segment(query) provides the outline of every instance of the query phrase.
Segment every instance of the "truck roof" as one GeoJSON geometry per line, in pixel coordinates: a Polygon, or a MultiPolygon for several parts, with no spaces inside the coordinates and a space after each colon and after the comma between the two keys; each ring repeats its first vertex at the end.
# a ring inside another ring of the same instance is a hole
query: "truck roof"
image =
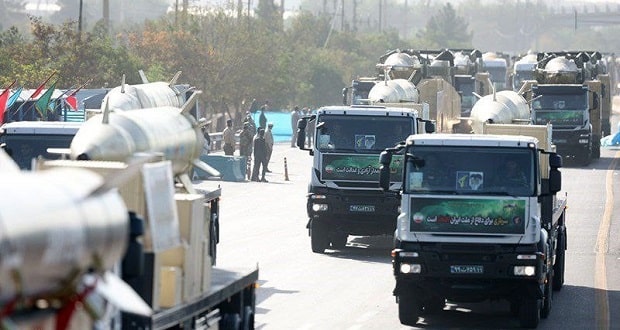
{"type": "Polygon", "coordinates": [[[370,105],[357,105],[347,106],[341,105],[343,106],[328,106],[320,108],[317,112],[317,114],[334,114],[339,115],[382,116],[418,116],[418,111],[415,109],[404,107],[390,107],[370,105]]]}
{"type": "Polygon", "coordinates": [[[528,148],[531,143],[538,144],[538,140],[535,137],[519,135],[503,135],[481,134],[460,134],[438,133],[436,134],[428,134],[412,135],[407,138],[407,145],[411,145],[415,143],[415,145],[448,146],[471,146],[494,147],[503,147],[528,148]]]}
{"type": "Polygon", "coordinates": [[[27,134],[32,135],[43,134],[66,135],[75,135],[78,130],[81,126],[82,122],[64,122],[42,121],[17,121],[15,122],[5,123],[0,128],[0,130],[6,134],[20,134],[25,135],[27,134]]]}

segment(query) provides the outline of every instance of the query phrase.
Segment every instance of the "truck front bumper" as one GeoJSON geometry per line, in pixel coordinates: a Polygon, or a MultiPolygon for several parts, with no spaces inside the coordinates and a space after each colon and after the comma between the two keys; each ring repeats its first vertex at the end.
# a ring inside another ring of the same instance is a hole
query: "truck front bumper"
{"type": "Polygon", "coordinates": [[[390,196],[378,191],[326,191],[309,193],[307,204],[307,213],[311,221],[321,221],[333,229],[353,235],[382,235],[386,234],[393,235],[396,228],[396,220],[399,214],[400,198],[394,196],[390,196]]]}

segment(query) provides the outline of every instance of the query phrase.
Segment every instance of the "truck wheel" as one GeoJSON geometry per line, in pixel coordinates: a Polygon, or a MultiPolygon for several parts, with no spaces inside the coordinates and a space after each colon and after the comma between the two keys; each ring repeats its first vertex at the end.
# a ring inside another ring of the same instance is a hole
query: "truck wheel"
{"type": "Polygon", "coordinates": [[[235,330],[240,329],[241,325],[241,318],[239,314],[237,313],[227,313],[222,316],[222,318],[219,323],[219,328],[222,329],[231,330],[235,330]]]}
{"type": "Polygon", "coordinates": [[[563,287],[564,279],[565,268],[565,264],[566,234],[564,231],[558,237],[556,252],[556,258],[555,263],[553,267],[554,277],[553,286],[553,290],[558,291],[563,287]]]}
{"type": "Polygon", "coordinates": [[[254,311],[251,306],[245,306],[244,311],[243,321],[242,326],[241,324],[243,330],[253,330],[254,328],[254,311]]]}
{"type": "Polygon", "coordinates": [[[209,242],[209,253],[211,257],[211,264],[214,265],[216,264],[217,250],[217,244],[218,240],[217,233],[217,226],[215,222],[211,222],[210,230],[209,235],[210,235],[209,242]]]}
{"type": "Polygon", "coordinates": [[[598,135],[594,135],[593,137],[592,154],[592,158],[595,159],[599,159],[600,157],[600,138],[598,135]]]}
{"type": "Polygon", "coordinates": [[[542,303],[541,316],[543,318],[547,318],[549,315],[551,311],[553,298],[553,275],[549,274],[547,276],[547,283],[545,283],[544,290],[544,295],[542,303]]]}
{"type": "Polygon", "coordinates": [[[329,247],[329,240],[327,227],[322,221],[313,220],[311,223],[311,245],[313,253],[324,253],[325,249],[329,247]]]}
{"type": "Polygon", "coordinates": [[[345,247],[347,242],[348,236],[348,234],[340,232],[333,232],[331,236],[331,244],[332,248],[337,249],[341,249],[345,247]]]}
{"type": "Polygon", "coordinates": [[[519,319],[521,327],[528,328],[536,328],[540,321],[541,299],[524,298],[521,302],[519,310],[519,319]]]}
{"type": "Polygon", "coordinates": [[[421,305],[417,298],[410,294],[406,294],[398,296],[398,301],[399,319],[402,325],[415,326],[418,320],[419,315],[421,310],[421,305]]]}

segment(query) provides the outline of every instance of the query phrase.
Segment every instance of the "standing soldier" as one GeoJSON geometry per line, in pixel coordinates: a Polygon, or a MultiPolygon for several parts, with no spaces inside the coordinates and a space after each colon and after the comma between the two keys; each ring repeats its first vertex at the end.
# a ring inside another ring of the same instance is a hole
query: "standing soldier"
{"type": "Polygon", "coordinates": [[[264,135],[265,131],[262,127],[259,127],[256,135],[253,140],[254,165],[253,168],[251,178],[252,181],[259,181],[258,176],[262,166],[261,178],[260,181],[263,182],[268,182],[265,178],[266,169],[267,161],[267,147],[265,141],[264,135]]]}
{"type": "Polygon", "coordinates": [[[268,107],[268,102],[266,101],[265,105],[261,106],[260,110],[259,121],[259,127],[265,129],[267,124],[267,118],[265,114],[265,111],[267,111],[269,106],[268,107]]]}
{"type": "Polygon", "coordinates": [[[232,127],[232,121],[233,120],[229,119],[226,122],[226,127],[223,132],[222,134],[223,144],[224,142],[223,148],[225,155],[229,155],[230,156],[234,155],[236,141],[235,140],[235,134],[232,127]]]}
{"type": "Polygon", "coordinates": [[[249,178],[250,176],[250,169],[252,149],[252,143],[253,137],[250,131],[250,124],[247,122],[245,122],[239,136],[240,142],[240,156],[245,157],[246,163],[246,173],[249,178]]]}
{"type": "Polygon", "coordinates": [[[266,172],[271,173],[271,170],[269,170],[268,165],[269,164],[273,149],[274,144],[274,140],[272,132],[274,124],[270,122],[269,124],[268,122],[267,128],[264,135],[265,140],[267,149],[266,158],[266,172]]]}
{"type": "Polygon", "coordinates": [[[296,146],[297,134],[297,123],[301,117],[298,106],[295,106],[291,114],[292,137],[291,140],[291,147],[295,147],[296,146]]]}

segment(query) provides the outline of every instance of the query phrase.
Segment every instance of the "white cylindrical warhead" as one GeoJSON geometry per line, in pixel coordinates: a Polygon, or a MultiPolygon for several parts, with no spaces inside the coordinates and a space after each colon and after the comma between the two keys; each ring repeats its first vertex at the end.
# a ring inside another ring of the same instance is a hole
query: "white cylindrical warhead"
{"type": "Polygon", "coordinates": [[[31,172],[0,174],[0,180],[12,190],[0,200],[0,305],[20,295],[34,297],[59,290],[65,285],[70,285],[74,277],[90,270],[102,271],[111,269],[124,255],[128,242],[129,218],[127,209],[122,199],[116,190],[95,194],[90,194],[103,183],[103,178],[95,172],[83,169],[58,168],[39,172],[31,172]]]}

